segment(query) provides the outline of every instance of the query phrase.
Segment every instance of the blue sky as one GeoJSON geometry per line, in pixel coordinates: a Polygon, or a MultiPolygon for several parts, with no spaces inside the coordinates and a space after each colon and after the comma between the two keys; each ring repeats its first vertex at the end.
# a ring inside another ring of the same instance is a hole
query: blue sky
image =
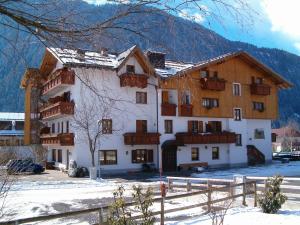
{"type": "MultiPolygon", "coordinates": [[[[230,16],[227,9],[220,7],[216,8],[215,6],[210,4],[212,0],[203,0],[202,6],[207,10],[206,13],[201,13],[192,6],[186,8],[182,7],[178,16],[193,20],[198,23],[203,25],[208,28],[231,40],[237,41],[241,41],[253,44],[259,47],[278,48],[300,55],[300,0],[245,0],[253,10],[251,18],[243,18],[239,17],[237,19],[230,16]],[[223,17],[219,20],[214,19],[214,14],[221,14],[223,17]]],[[[101,4],[107,1],[104,0],[84,0],[93,4],[101,4]]],[[[229,2],[237,0],[225,0],[229,2]]]]}

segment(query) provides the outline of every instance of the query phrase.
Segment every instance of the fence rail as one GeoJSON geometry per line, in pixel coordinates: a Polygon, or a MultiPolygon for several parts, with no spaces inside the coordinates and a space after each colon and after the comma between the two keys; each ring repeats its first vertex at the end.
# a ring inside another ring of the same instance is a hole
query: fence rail
{"type": "MultiPolygon", "coordinates": [[[[161,203],[161,210],[152,212],[154,216],[160,215],[161,220],[161,224],[164,224],[164,215],[168,213],[200,207],[207,206],[209,212],[213,204],[242,197],[243,199],[243,204],[246,205],[246,195],[254,195],[254,206],[256,206],[257,198],[257,185],[256,180],[250,180],[244,179],[243,183],[234,183],[234,180],[216,179],[190,178],[167,177],[168,183],[168,188],[171,192],[174,187],[174,180],[187,182],[175,186],[187,189],[187,193],[170,195],[163,197],[154,197],[153,201],[156,203],[161,203]],[[197,195],[207,195],[207,201],[196,204],[169,209],[165,209],[165,201],[170,200],[183,198],[190,197],[197,195]],[[193,191],[192,181],[194,182],[205,181],[206,183],[206,189],[193,191]],[[212,200],[212,193],[217,192],[229,191],[229,196],[217,199],[212,200]],[[236,194],[233,190],[238,187],[242,187],[242,193],[236,194]],[[248,186],[253,187],[253,190],[249,190],[248,186]],[[228,185],[224,185],[225,182],[228,185]]],[[[109,211],[109,205],[105,205],[105,206],[89,209],[67,212],[30,218],[26,218],[4,222],[0,222],[0,225],[14,225],[28,223],[47,221],[55,219],[58,219],[75,216],[79,216],[90,213],[98,213],[99,217],[99,224],[106,224],[108,211],[109,211]]],[[[127,202],[125,207],[133,206],[137,204],[136,202],[127,202]]],[[[139,219],[143,216],[139,215],[136,215],[131,218],[139,219]]]]}

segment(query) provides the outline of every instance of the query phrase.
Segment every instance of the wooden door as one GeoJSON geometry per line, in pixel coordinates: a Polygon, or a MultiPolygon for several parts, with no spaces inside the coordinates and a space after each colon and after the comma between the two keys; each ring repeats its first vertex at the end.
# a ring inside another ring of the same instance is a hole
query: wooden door
{"type": "Polygon", "coordinates": [[[162,150],[162,163],[163,171],[166,172],[176,171],[177,169],[177,147],[175,146],[171,146],[162,150]]]}

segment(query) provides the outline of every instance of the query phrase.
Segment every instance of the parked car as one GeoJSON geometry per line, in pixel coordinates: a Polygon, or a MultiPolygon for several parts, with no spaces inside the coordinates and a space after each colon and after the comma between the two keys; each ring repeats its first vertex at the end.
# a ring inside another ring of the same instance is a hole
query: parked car
{"type": "Polygon", "coordinates": [[[37,174],[43,173],[45,169],[42,165],[34,163],[32,160],[33,159],[29,159],[21,160],[23,159],[19,159],[17,160],[10,160],[6,165],[6,169],[8,173],[12,174],[19,173],[23,173],[27,172],[37,174]]]}

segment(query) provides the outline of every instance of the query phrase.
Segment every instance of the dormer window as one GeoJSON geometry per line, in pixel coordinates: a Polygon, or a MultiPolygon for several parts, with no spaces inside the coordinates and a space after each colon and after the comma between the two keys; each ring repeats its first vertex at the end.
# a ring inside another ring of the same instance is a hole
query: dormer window
{"type": "Polygon", "coordinates": [[[135,73],[135,66],[133,65],[126,65],[126,72],[129,73],[135,73]]]}

